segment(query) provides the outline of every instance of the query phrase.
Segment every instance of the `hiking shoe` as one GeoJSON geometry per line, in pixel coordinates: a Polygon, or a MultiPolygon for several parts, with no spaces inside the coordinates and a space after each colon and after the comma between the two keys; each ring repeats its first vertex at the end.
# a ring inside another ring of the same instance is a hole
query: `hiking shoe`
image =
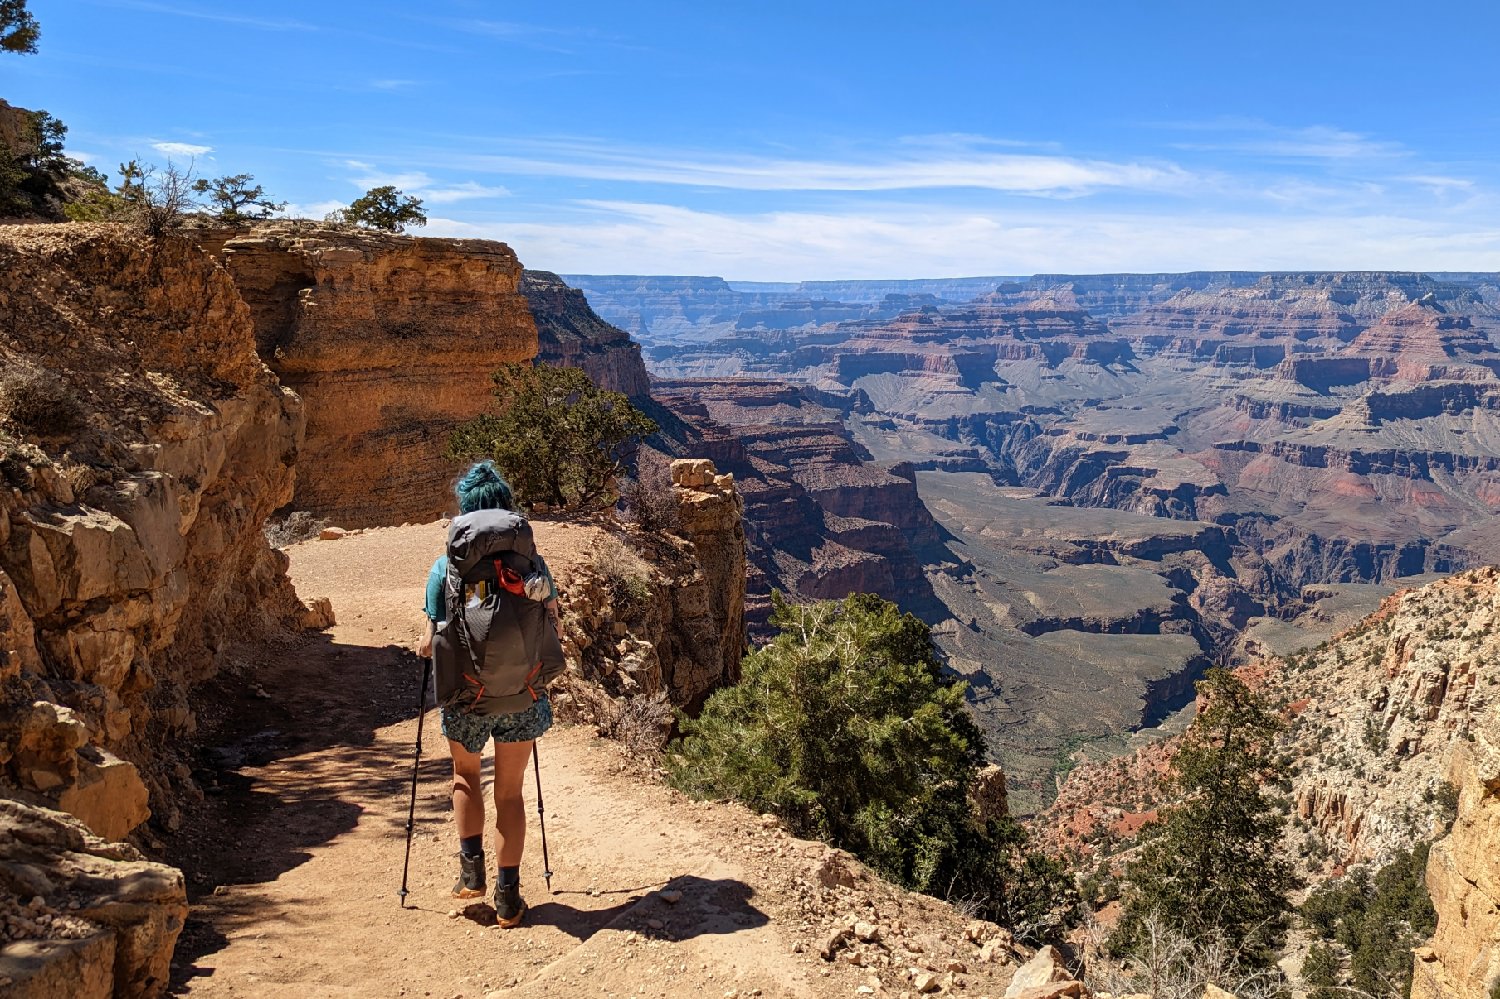
{"type": "Polygon", "coordinates": [[[521,923],[528,908],[521,896],[519,882],[509,884],[497,884],[494,895],[494,902],[498,925],[502,928],[513,928],[521,923]]]}
{"type": "Polygon", "coordinates": [[[482,897],[486,892],[486,869],[484,853],[472,856],[460,853],[460,875],[453,888],[453,898],[465,899],[482,897]]]}

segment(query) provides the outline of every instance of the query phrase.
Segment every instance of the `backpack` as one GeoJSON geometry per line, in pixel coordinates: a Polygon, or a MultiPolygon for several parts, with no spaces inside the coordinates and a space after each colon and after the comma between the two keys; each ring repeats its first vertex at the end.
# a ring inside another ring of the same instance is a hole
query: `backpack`
{"type": "Polygon", "coordinates": [[[434,636],[437,700],[444,707],[486,715],[511,714],[526,710],[565,666],[563,653],[542,601],[530,598],[539,590],[527,586],[528,577],[538,576],[532,527],[521,514],[504,510],[482,510],[456,517],[449,526],[447,545],[448,570],[444,585],[445,620],[434,636]]]}

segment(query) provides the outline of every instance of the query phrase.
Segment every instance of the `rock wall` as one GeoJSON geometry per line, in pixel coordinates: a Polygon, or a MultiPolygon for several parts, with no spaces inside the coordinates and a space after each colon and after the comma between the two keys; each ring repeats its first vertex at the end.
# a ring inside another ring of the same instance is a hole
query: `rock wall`
{"type": "Polygon", "coordinates": [[[650,383],[639,348],[626,332],[605,322],[590,307],[582,292],[569,286],[555,274],[543,271],[525,270],[520,286],[537,325],[539,345],[537,360],[542,363],[583,369],[597,385],[607,390],[620,392],[639,401],[649,397],[650,383]]]}
{"type": "Polygon", "coordinates": [[[285,558],[268,546],[261,530],[268,513],[290,500],[303,425],[299,399],[281,387],[255,354],[251,317],[229,278],[191,245],[169,241],[151,245],[115,226],[52,225],[0,228],[0,476],[0,740],[0,782],[6,794],[70,808],[106,835],[119,836],[140,820],[139,779],[115,755],[139,766],[163,822],[177,822],[167,752],[197,725],[188,691],[215,671],[218,655],[237,639],[259,636],[298,622],[302,609],[285,576],[285,558]]]}
{"type": "Polygon", "coordinates": [[[620,538],[620,551],[560,580],[569,671],[554,687],[554,700],[562,717],[595,724],[625,737],[621,720],[633,712],[637,724],[670,724],[666,712],[650,712],[652,701],[695,711],[712,691],[737,681],[746,643],[745,620],[746,553],[742,502],[731,475],[718,475],[707,460],[678,460],[671,469],[680,525],[675,532],[632,532],[620,538]]]}
{"type": "Polygon", "coordinates": [[[1492,710],[1475,729],[1473,740],[1457,744],[1449,771],[1451,780],[1459,789],[1458,813],[1450,834],[1431,848],[1426,882],[1438,916],[1437,930],[1427,946],[1417,950],[1412,999],[1488,999],[1500,985],[1500,714],[1492,710]]]}
{"type": "Polygon", "coordinates": [[[537,354],[537,328],[520,289],[521,267],[510,247],[493,241],[414,238],[282,221],[265,225],[223,243],[221,257],[251,312],[257,350],[283,382],[302,397],[308,416],[303,468],[292,505],[351,528],[438,519],[452,500],[448,488],[459,467],[443,457],[450,430],[489,407],[492,372],[503,363],[530,359],[537,354]]]}

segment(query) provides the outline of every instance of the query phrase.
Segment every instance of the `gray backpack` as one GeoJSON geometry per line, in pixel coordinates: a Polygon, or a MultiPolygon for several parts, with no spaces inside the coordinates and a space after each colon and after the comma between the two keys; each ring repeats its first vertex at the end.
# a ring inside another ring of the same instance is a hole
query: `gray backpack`
{"type": "Polygon", "coordinates": [[[503,510],[482,510],[456,517],[450,524],[447,543],[448,572],[444,585],[445,620],[435,634],[436,698],[445,707],[489,716],[525,711],[565,667],[564,655],[543,603],[527,596],[526,578],[537,571],[532,527],[521,514],[503,510]]]}

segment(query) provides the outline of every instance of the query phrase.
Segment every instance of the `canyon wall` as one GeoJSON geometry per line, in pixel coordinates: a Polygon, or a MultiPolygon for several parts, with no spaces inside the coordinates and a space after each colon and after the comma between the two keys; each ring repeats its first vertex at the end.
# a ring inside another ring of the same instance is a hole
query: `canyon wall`
{"type": "Polygon", "coordinates": [[[543,271],[525,270],[520,286],[537,326],[539,346],[537,362],[560,366],[581,368],[602,389],[621,392],[635,400],[643,400],[649,397],[651,385],[638,346],[626,332],[601,320],[579,290],[570,287],[555,274],[543,271]]]}
{"type": "Polygon", "coordinates": [[[155,802],[170,807],[160,748],[192,732],[196,718],[187,691],[214,670],[216,659],[237,638],[261,635],[297,621],[302,610],[284,575],[284,558],[268,546],[260,530],[267,514],[291,498],[303,427],[301,406],[256,357],[250,316],[228,277],[190,245],[166,240],[150,246],[114,227],[69,225],[0,229],[0,354],[3,358],[0,463],[8,488],[0,492],[0,608],[4,609],[6,730],[9,776],[21,789],[58,795],[80,779],[76,768],[22,770],[18,728],[35,700],[68,705],[97,747],[141,763],[155,802]]]}
{"type": "Polygon", "coordinates": [[[201,708],[191,691],[223,665],[236,643],[284,634],[308,618],[285,576],[286,558],[269,547],[261,529],[268,514],[291,499],[303,428],[301,401],[278,383],[256,354],[251,317],[228,275],[189,243],[168,238],[152,242],[115,226],[50,225],[0,228],[0,555],[0,798],[0,895],[6,945],[0,968],[9,995],[155,995],[164,987],[172,949],[187,912],[182,875],[118,843],[150,815],[163,827],[176,829],[195,793],[186,759],[201,708]]]}
{"type": "Polygon", "coordinates": [[[483,412],[491,403],[491,373],[503,363],[530,359],[537,354],[537,328],[521,288],[522,268],[510,247],[492,241],[413,238],[291,222],[266,224],[223,241],[220,257],[249,309],[259,356],[304,400],[308,422],[303,462],[310,473],[300,477],[291,505],[350,528],[431,520],[450,512],[450,485],[459,468],[444,457],[448,436],[457,425],[483,412]]]}
{"type": "Polygon", "coordinates": [[[1463,999],[1493,996],[1500,987],[1500,711],[1492,709],[1477,725],[1470,739],[1456,745],[1449,771],[1450,780],[1458,789],[1458,812],[1451,832],[1431,849],[1426,882],[1438,917],[1436,932],[1426,947],[1417,950],[1412,992],[1413,999],[1463,999]]]}

